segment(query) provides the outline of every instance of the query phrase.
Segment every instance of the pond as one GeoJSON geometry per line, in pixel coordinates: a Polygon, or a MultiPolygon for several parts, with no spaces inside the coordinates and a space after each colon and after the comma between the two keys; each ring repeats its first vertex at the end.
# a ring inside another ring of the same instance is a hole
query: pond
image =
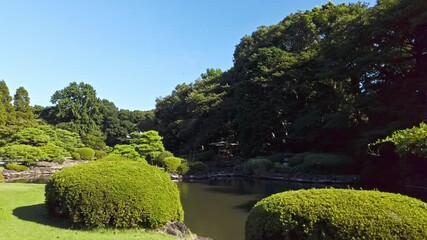
{"type": "MultiPolygon", "coordinates": [[[[185,223],[192,231],[198,235],[220,240],[244,240],[244,231],[245,221],[249,211],[256,202],[265,197],[278,192],[317,187],[327,187],[323,185],[294,183],[278,181],[237,178],[228,178],[230,179],[213,180],[202,182],[182,182],[178,183],[181,194],[181,198],[185,213],[185,223]]],[[[347,187],[345,186],[334,186],[337,187],[347,187]]]]}
{"type": "MultiPolygon", "coordinates": [[[[228,178],[227,179],[191,182],[179,182],[177,183],[181,193],[181,198],[185,214],[185,222],[192,232],[200,236],[208,237],[217,240],[235,240],[244,239],[244,227],[246,218],[250,210],[255,203],[261,199],[274,193],[291,190],[303,189],[317,187],[327,187],[323,185],[294,183],[279,181],[253,179],[235,178],[228,178]]],[[[33,178],[19,179],[10,182],[29,183],[45,183],[48,177],[46,175],[33,178]]]]}
{"type": "MultiPolygon", "coordinates": [[[[290,190],[331,187],[325,185],[302,183],[267,180],[238,178],[224,178],[226,179],[191,182],[178,182],[177,184],[181,193],[181,198],[185,213],[185,222],[192,232],[200,236],[208,237],[217,240],[244,240],[244,229],[245,221],[249,211],[256,202],[263,198],[275,193],[290,190]]],[[[42,178],[20,179],[13,182],[20,182],[45,183],[46,177],[42,178]]],[[[405,194],[420,198],[426,202],[425,192],[416,193],[412,192],[405,192],[405,194]]],[[[334,185],[335,188],[347,188],[347,185],[334,185]]]]}

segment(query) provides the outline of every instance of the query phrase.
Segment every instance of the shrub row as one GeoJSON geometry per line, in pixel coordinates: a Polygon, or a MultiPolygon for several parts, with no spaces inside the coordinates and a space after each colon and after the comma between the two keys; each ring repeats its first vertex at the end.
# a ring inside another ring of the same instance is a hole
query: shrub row
{"type": "Polygon", "coordinates": [[[5,169],[10,170],[19,171],[19,172],[28,170],[29,168],[26,166],[13,163],[9,163],[5,164],[5,169]]]}
{"type": "Polygon", "coordinates": [[[402,195],[372,191],[364,191],[345,189],[312,189],[308,190],[291,191],[275,194],[260,201],[252,208],[246,222],[245,234],[246,240],[291,239],[411,239],[427,239],[427,204],[419,200],[402,195]]]}
{"type": "Polygon", "coordinates": [[[352,159],[346,156],[326,153],[311,153],[307,152],[294,155],[289,161],[290,171],[292,173],[304,173],[321,174],[346,173],[350,172],[354,163],[353,163],[352,159]]]}
{"type": "Polygon", "coordinates": [[[82,225],[91,228],[109,226],[121,228],[137,227],[154,228],[164,225],[167,221],[183,221],[183,212],[177,187],[165,172],[155,167],[139,161],[134,161],[113,155],[101,160],[70,167],[54,174],[48,181],[45,195],[48,208],[52,214],[68,217],[73,223],[82,225]]]}

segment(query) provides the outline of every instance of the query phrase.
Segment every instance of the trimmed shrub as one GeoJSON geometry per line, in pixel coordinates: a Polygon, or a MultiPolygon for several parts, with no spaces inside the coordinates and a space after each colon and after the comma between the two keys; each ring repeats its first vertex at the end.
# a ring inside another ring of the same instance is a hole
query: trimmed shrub
{"type": "Polygon", "coordinates": [[[283,163],[284,161],[284,154],[282,153],[275,153],[271,155],[266,158],[268,159],[274,163],[283,163]]]}
{"type": "Polygon", "coordinates": [[[25,162],[27,163],[25,164],[31,164],[41,159],[46,159],[47,155],[37,147],[35,147],[27,145],[9,145],[11,146],[7,146],[0,148],[0,155],[3,159],[12,160],[21,160],[25,162]]]}
{"type": "Polygon", "coordinates": [[[81,158],[81,160],[93,160],[95,155],[95,151],[91,148],[85,147],[83,148],[79,148],[75,149],[75,152],[79,153],[81,158]]]}
{"type": "Polygon", "coordinates": [[[190,171],[190,167],[188,163],[186,162],[182,162],[184,163],[181,163],[177,170],[177,173],[181,175],[188,175],[186,174],[190,171]]]}
{"type": "Polygon", "coordinates": [[[81,160],[81,157],[79,153],[77,152],[72,152],[71,155],[72,159],[77,160],[81,160]]]}
{"type": "Polygon", "coordinates": [[[97,160],[102,159],[108,156],[107,152],[99,150],[95,150],[95,157],[97,160]]]}
{"type": "Polygon", "coordinates": [[[64,162],[64,157],[68,154],[65,149],[55,145],[56,144],[49,143],[49,144],[39,147],[40,150],[46,154],[46,158],[42,160],[59,162],[60,163],[64,162]]]}
{"type": "Polygon", "coordinates": [[[172,157],[174,157],[173,153],[172,153],[168,151],[164,151],[161,153],[155,158],[153,163],[156,165],[160,166],[164,166],[165,163],[164,162],[165,158],[172,157]]]}
{"type": "Polygon", "coordinates": [[[343,155],[339,155],[326,153],[305,153],[301,154],[298,154],[291,158],[290,165],[294,167],[291,169],[291,173],[308,173],[319,174],[342,173],[346,173],[350,172],[353,165],[353,161],[348,157],[343,155]],[[302,164],[300,162],[302,158],[302,164]]]}
{"type": "Polygon", "coordinates": [[[273,162],[270,161],[270,160],[263,158],[253,158],[251,159],[250,159],[243,164],[243,172],[248,175],[253,175],[257,176],[263,174],[268,173],[269,170],[273,168],[273,162]]]}
{"type": "Polygon", "coordinates": [[[187,175],[202,175],[207,174],[209,170],[207,165],[205,163],[201,162],[194,162],[189,164],[190,169],[189,170],[187,173],[187,175]]]}
{"type": "Polygon", "coordinates": [[[295,167],[295,166],[303,164],[304,160],[305,157],[311,154],[310,152],[306,152],[302,153],[296,154],[289,159],[289,167],[295,167]]]}
{"type": "Polygon", "coordinates": [[[133,145],[117,144],[116,146],[115,144],[113,151],[109,154],[112,155],[121,156],[126,158],[136,160],[141,158],[141,157],[137,151],[135,149],[133,145]]]}
{"type": "Polygon", "coordinates": [[[29,168],[26,166],[13,163],[9,163],[5,164],[5,169],[10,170],[18,171],[19,172],[28,170],[29,168]]]}
{"type": "Polygon", "coordinates": [[[0,172],[0,182],[4,181],[3,171],[1,169],[0,172]]]}
{"type": "Polygon", "coordinates": [[[163,160],[164,166],[166,171],[172,173],[176,173],[178,168],[181,164],[182,160],[181,158],[173,157],[167,157],[163,160]]]}
{"type": "Polygon", "coordinates": [[[253,207],[246,221],[245,234],[246,240],[275,239],[397,239],[427,239],[427,204],[419,200],[402,195],[375,191],[367,191],[344,189],[312,189],[308,190],[291,191],[275,194],[260,201],[253,207]]]}
{"type": "Polygon", "coordinates": [[[183,211],[177,186],[170,179],[167,173],[155,167],[148,164],[130,160],[117,156],[110,156],[102,160],[70,167],[54,174],[48,181],[45,194],[47,207],[52,214],[68,217],[73,223],[91,228],[109,226],[119,228],[141,227],[146,228],[156,228],[163,225],[169,221],[183,221],[183,211]]]}

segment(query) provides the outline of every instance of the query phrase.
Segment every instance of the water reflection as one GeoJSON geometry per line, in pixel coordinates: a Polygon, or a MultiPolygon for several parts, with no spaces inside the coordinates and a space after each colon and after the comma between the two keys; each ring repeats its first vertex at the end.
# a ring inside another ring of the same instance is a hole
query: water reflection
{"type": "MultiPolygon", "coordinates": [[[[244,229],[245,221],[249,211],[256,202],[265,197],[275,193],[290,190],[327,187],[327,185],[295,183],[288,183],[281,181],[234,178],[232,179],[212,180],[204,182],[194,182],[196,183],[183,182],[177,183],[181,192],[181,198],[185,213],[185,224],[195,233],[201,236],[205,236],[221,240],[235,240],[244,239],[244,229]]],[[[337,187],[347,187],[345,186],[334,186],[337,187]]]]}

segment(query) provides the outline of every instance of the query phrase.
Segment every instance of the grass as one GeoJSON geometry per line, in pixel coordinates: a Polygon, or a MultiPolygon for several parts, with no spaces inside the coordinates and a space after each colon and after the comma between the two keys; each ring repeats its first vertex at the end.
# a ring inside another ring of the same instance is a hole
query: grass
{"type": "Polygon", "coordinates": [[[66,220],[53,218],[49,216],[44,204],[44,184],[0,183],[0,240],[10,240],[17,239],[22,240],[35,240],[42,239],[47,240],[51,239],[82,240],[88,239],[93,240],[126,240],[131,239],[148,240],[172,240],[177,238],[160,233],[150,232],[143,229],[131,229],[127,230],[107,229],[85,230],[72,229],[72,227],[66,220]]]}

